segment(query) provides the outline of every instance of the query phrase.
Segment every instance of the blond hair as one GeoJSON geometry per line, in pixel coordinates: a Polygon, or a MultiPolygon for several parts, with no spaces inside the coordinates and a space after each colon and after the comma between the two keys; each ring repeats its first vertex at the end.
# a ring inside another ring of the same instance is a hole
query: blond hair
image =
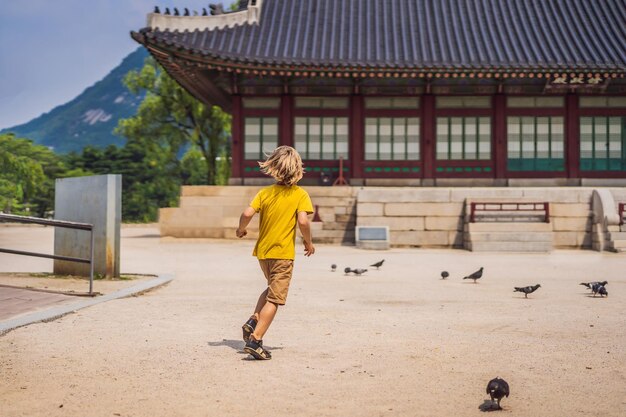
{"type": "Polygon", "coordinates": [[[295,185],[303,176],[304,172],[302,160],[298,152],[293,147],[287,146],[280,146],[273,151],[272,154],[268,155],[264,162],[258,162],[262,172],[274,178],[278,183],[290,186],[295,185]]]}

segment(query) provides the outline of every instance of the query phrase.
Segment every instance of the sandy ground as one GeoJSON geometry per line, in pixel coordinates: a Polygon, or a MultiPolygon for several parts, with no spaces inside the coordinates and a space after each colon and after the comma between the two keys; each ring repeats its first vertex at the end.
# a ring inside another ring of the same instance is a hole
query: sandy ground
{"type": "MultiPolygon", "coordinates": [[[[287,306],[282,307],[264,342],[274,355],[271,361],[254,361],[242,352],[241,327],[263,287],[261,273],[251,253],[253,241],[161,241],[153,229],[123,228],[122,271],[134,273],[176,273],[174,282],[146,295],[103,303],[52,322],[19,328],[0,338],[0,416],[478,416],[487,403],[486,381],[499,375],[511,385],[511,396],[501,401],[504,409],[495,415],[536,416],[625,416],[626,410],[626,256],[585,251],[558,251],[549,255],[468,253],[464,251],[401,249],[380,252],[320,245],[313,258],[298,257],[287,306]],[[358,278],[330,271],[330,265],[363,267],[384,258],[385,265],[358,278]],[[578,282],[608,279],[609,298],[592,298],[578,282]],[[542,287],[528,299],[512,291],[513,286],[541,283],[542,287]],[[476,285],[459,278],[484,265],[485,275],[476,285]],[[442,269],[451,272],[448,281],[438,279],[442,269]]],[[[44,228],[0,228],[0,240],[38,250],[51,242],[52,231],[44,228]]],[[[0,254],[0,271],[51,271],[51,261],[0,254]]]]}

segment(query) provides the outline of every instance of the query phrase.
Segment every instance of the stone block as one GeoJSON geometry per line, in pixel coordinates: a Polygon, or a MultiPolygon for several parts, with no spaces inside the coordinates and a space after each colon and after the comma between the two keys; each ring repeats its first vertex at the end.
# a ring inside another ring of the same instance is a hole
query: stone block
{"type": "Polygon", "coordinates": [[[359,216],[357,220],[357,226],[388,226],[393,231],[398,231],[402,230],[407,231],[419,231],[424,230],[424,217],[393,217],[379,216],[363,217],[359,216]]]}
{"type": "Polygon", "coordinates": [[[382,216],[384,213],[384,203],[360,203],[360,201],[357,205],[357,216],[382,216]]]}
{"type": "Polygon", "coordinates": [[[449,246],[449,232],[443,231],[391,231],[391,246],[410,246],[433,247],[449,246]]]}
{"type": "Polygon", "coordinates": [[[465,239],[471,242],[481,242],[485,241],[490,242],[552,242],[553,238],[552,233],[538,232],[473,232],[465,236],[465,239]]]}
{"type": "Polygon", "coordinates": [[[386,216],[461,216],[464,208],[463,203],[387,203],[384,207],[384,212],[386,216]]]}
{"type": "MultiPolygon", "coordinates": [[[[94,225],[92,231],[54,227],[54,255],[89,259],[91,255],[92,232],[94,244],[93,251],[94,257],[93,261],[94,273],[110,278],[120,276],[120,238],[122,197],[122,175],[98,175],[81,177],[57,179],[55,183],[55,219],[94,225]]],[[[53,267],[54,274],[66,274],[90,277],[90,263],[82,263],[59,260],[54,260],[53,267]]]]}
{"type": "Polygon", "coordinates": [[[321,218],[323,222],[334,222],[336,219],[335,211],[334,207],[318,206],[318,214],[320,218],[321,218]]]}
{"type": "Polygon", "coordinates": [[[591,208],[589,204],[579,203],[565,204],[567,203],[551,203],[550,206],[550,213],[551,217],[587,217],[592,215],[591,208]]]}
{"type": "Polygon", "coordinates": [[[463,220],[460,216],[440,217],[434,217],[430,216],[425,218],[425,230],[444,230],[453,231],[458,230],[463,231],[463,220]]]}
{"type": "Polygon", "coordinates": [[[352,197],[331,197],[317,196],[315,197],[311,197],[312,202],[314,206],[317,205],[321,207],[349,206],[355,204],[355,199],[352,197]]]}
{"type": "Polygon", "coordinates": [[[570,232],[560,231],[553,234],[553,244],[555,248],[574,248],[578,247],[578,232],[570,232]]]}
{"type": "Polygon", "coordinates": [[[549,223],[508,223],[486,222],[484,223],[465,223],[464,231],[472,233],[475,232],[548,232],[552,231],[552,225],[549,223]]]}
{"type": "Polygon", "coordinates": [[[335,215],[335,219],[337,222],[344,223],[355,223],[356,221],[356,215],[346,214],[344,215],[335,215]]]}
{"type": "Polygon", "coordinates": [[[463,202],[467,199],[477,200],[486,199],[495,200],[506,199],[515,199],[523,197],[523,190],[514,188],[453,188],[451,192],[450,198],[452,202],[463,202]]]}
{"type": "MultiPolygon", "coordinates": [[[[422,179],[416,178],[367,178],[363,180],[363,184],[367,186],[390,186],[415,187],[419,187],[423,185],[422,179]]],[[[357,182],[355,180],[351,180],[351,185],[357,185],[357,182]]]]}
{"type": "Polygon", "coordinates": [[[543,253],[550,252],[552,249],[552,242],[488,242],[471,242],[466,245],[466,249],[476,252],[520,252],[543,253]]]}
{"type": "Polygon", "coordinates": [[[558,231],[591,231],[591,219],[584,217],[556,217],[552,219],[553,230],[558,231]]]}
{"type": "Polygon", "coordinates": [[[448,241],[449,245],[455,248],[461,248],[463,247],[464,237],[464,232],[462,231],[449,231],[448,234],[448,241]]]}
{"type": "Polygon", "coordinates": [[[425,188],[399,187],[393,188],[371,188],[361,189],[358,194],[357,198],[359,202],[369,202],[376,203],[380,202],[387,203],[420,202],[450,202],[450,191],[447,189],[425,188]]]}
{"type": "Polygon", "coordinates": [[[523,190],[525,198],[537,199],[537,201],[547,201],[553,203],[587,203],[590,201],[593,189],[587,188],[528,188],[523,190]]]}

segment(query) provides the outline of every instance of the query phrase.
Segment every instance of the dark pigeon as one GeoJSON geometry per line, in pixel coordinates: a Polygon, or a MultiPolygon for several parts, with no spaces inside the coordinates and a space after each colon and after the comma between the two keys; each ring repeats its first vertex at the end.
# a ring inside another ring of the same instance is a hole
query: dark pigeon
{"type": "Polygon", "coordinates": [[[593,294],[594,298],[596,294],[600,293],[600,294],[602,298],[603,294],[608,296],[608,292],[607,292],[605,287],[603,286],[601,282],[596,282],[591,286],[591,290],[593,294]]]}
{"type": "Polygon", "coordinates": [[[208,12],[207,12],[206,8],[202,8],[202,16],[208,16],[208,12]]]}
{"type": "Polygon", "coordinates": [[[184,10],[184,16],[190,16],[190,14],[189,9],[185,7],[184,10]]]}
{"type": "Polygon", "coordinates": [[[346,267],[344,270],[344,273],[347,274],[348,274],[352,271],[350,267],[346,267]]]}
{"type": "Polygon", "coordinates": [[[378,269],[381,267],[385,260],[384,259],[371,265],[369,266],[373,267],[376,267],[378,269]]]}
{"type": "Polygon", "coordinates": [[[175,7],[173,8],[174,12],[174,16],[178,16],[180,15],[179,10],[175,7]]]}
{"type": "Polygon", "coordinates": [[[335,272],[337,267],[337,266],[336,264],[332,264],[331,267],[332,272],[335,272]]]}
{"type": "Polygon", "coordinates": [[[498,377],[497,377],[489,381],[486,389],[486,393],[490,395],[492,402],[496,401],[499,409],[501,409],[500,402],[502,398],[506,396],[508,398],[510,392],[508,383],[504,380],[498,377]]]}
{"type": "Polygon", "coordinates": [[[483,272],[483,268],[482,266],[479,270],[463,278],[464,279],[473,279],[474,281],[475,284],[476,282],[476,281],[482,277],[483,272]]]}
{"type": "Polygon", "coordinates": [[[163,14],[168,15],[172,14],[170,12],[170,10],[167,6],[165,9],[165,13],[163,14]]]}
{"type": "Polygon", "coordinates": [[[160,10],[158,6],[155,6],[154,11],[155,14],[160,14],[160,10]]]}
{"type": "Polygon", "coordinates": [[[525,294],[525,298],[527,298],[528,294],[530,294],[537,290],[537,289],[541,287],[541,285],[539,284],[537,284],[533,286],[519,287],[514,287],[514,292],[521,292],[525,294]]]}
{"type": "Polygon", "coordinates": [[[595,282],[589,282],[585,283],[585,282],[578,284],[581,285],[582,285],[591,290],[594,285],[599,284],[602,286],[605,286],[609,283],[606,281],[597,282],[599,281],[593,281],[595,282]]]}
{"type": "Polygon", "coordinates": [[[449,273],[446,271],[442,271],[441,274],[442,279],[447,279],[445,278],[449,277],[449,273]]]}
{"type": "Polygon", "coordinates": [[[210,14],[213,15],[221,15],[225,13],[222,3],[218,4],[209,4],[210,14]]]}

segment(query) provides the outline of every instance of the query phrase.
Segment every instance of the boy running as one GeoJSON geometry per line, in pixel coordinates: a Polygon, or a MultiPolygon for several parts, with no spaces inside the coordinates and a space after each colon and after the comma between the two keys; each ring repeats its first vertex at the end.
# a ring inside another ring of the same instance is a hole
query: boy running
{"type": "Polygon", "coordinates": [[[314,213],[312,203],[307,192],[295,184],[304,176],[303,164],[300,156],[294,148],[287,146],[280,146],[263,162],[259,163],[262,172],[274,178],[277,183],[259,191],[250,204],[242,213],[236,234],[240,239],[247,234],[246,228],[256,212],[260,213],[259,235],[252,255],[257,257],[268,284],[267,288],[259,296],[254,313],[243,326],[243,338],[246,343],[244,350],[258,360],[271,360],[271,353],[263,348],[262,340],[276,314],[279,305],[285,304],[292,273],[295,254],[296,223],[303,235],[304,253],[307,257],[313,255],[315,251],[312,240],[308,214],[314,213]]]}

